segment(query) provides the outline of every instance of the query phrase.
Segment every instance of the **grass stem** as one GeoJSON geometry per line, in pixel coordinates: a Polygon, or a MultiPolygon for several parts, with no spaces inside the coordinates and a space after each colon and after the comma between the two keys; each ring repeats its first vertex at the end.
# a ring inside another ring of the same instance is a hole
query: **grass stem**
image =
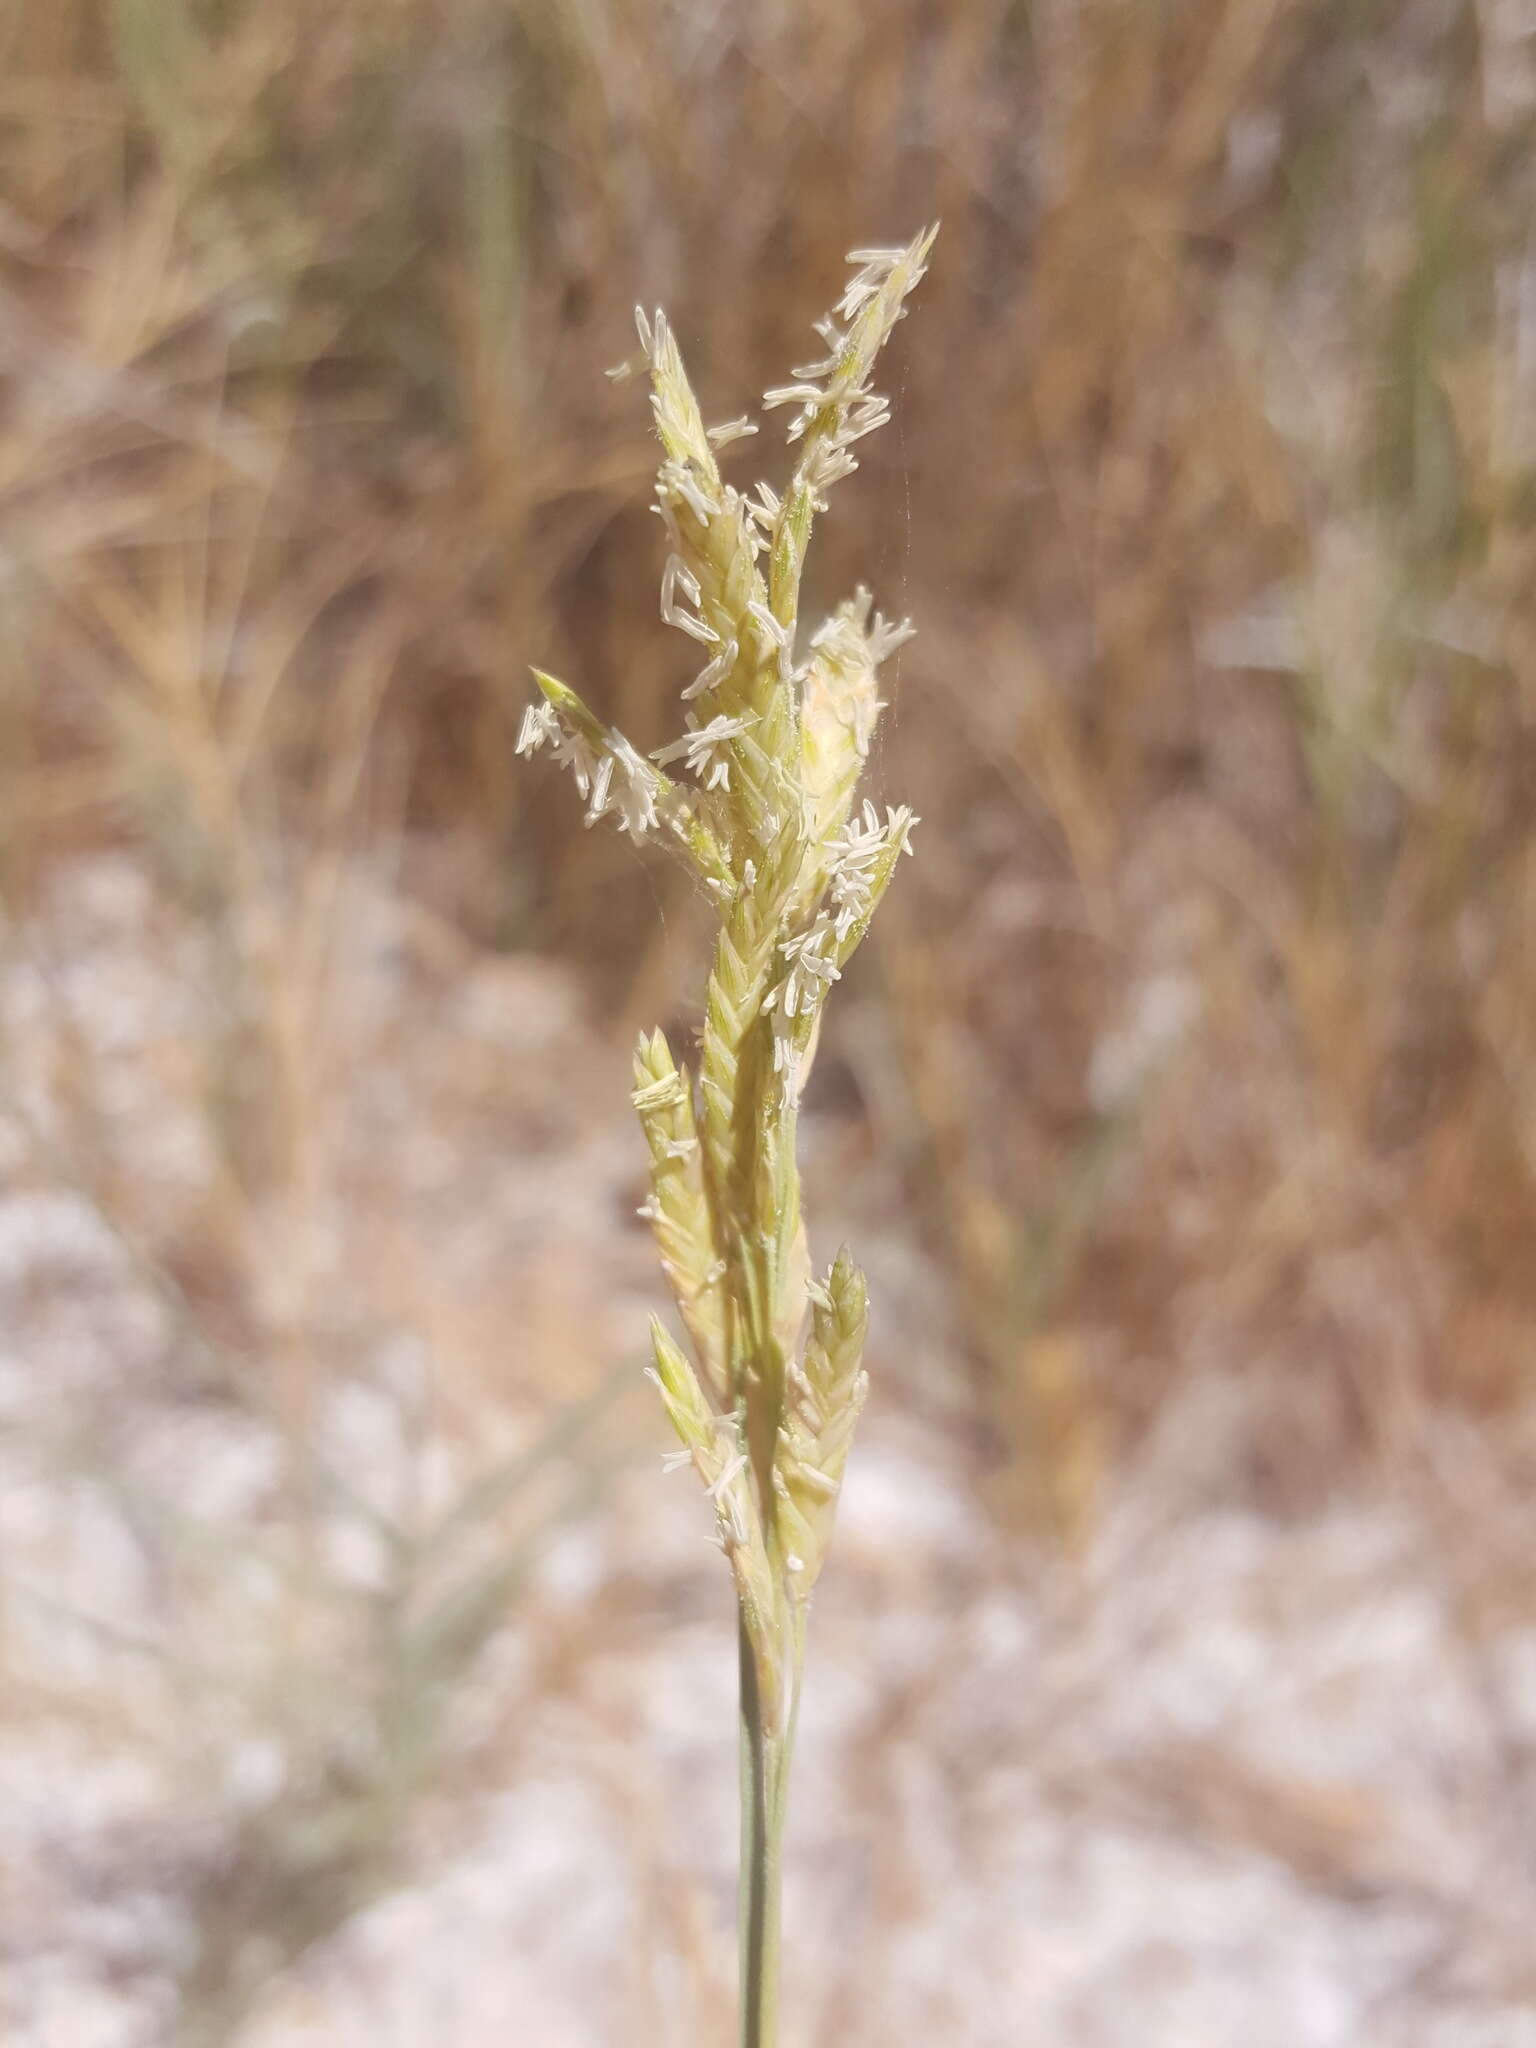
{"type": "Polygon", "coordinates": [[[777,2048],[783,1840],[799,1687],[801,1642],[795,1644],[790,1678],[792,1706],[785,1732],[776,1733],[765,1723],[749,1627],[744,1615],[739,1621],[741,1770],[740,1959],[740,2048],[777,2048]]]}

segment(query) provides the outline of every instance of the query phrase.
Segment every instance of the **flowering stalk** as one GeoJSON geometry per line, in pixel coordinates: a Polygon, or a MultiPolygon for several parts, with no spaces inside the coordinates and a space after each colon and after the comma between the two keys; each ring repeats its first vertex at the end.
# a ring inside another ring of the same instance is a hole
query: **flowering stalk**
{"type": "Polygon", "coordinates": [[[799,587],[811,531],[833,485],[858,467],[853,446],[888,417],[887,401],[869,388],[875,361],[924,270],[934,229],[905,248],[853,251],[854,275],[835,314],[817,325],[826,352],[764,401],[798,407],[788,434],[798,456],[783,497],[763,483],[749,496],[722,480],[717,449],[757,429],[745,418],[707,430],[665,316],[635,315],[662,449],[655,504],[668,537],[660,615],[702,649],[704,664],[684,689],[684,732],[648,759],[598,720],[568,687],[535,670],[541,695],[525,714],[517,751],[546,747],[572,772],[590,824],[607,815],[635,839],[658,838],[685,862],[720,910],[695,1072],[678,1065],[660,1031],[640,1038],[633,1096],[651,1156],[648,1216],[693,1355],[652,1319],[653,1377],[681,1447],[669,1462],[693,1465],[713,1506],[716,1539],[733,1573],[740,1623],[743,1829],[741,2048],[772,2048],[776,2038],[780,1849],[809,1600],[825,1559],[852,1432],[865,1395],[866,1282],[844,1250],[821,1280],[812,1277],[801,1215],[795,1120],[826,997],[864,936],[916,822],[908,809],[853,808],[880,707],[878,669],[911,630],[882,621],[861,589],[800,646],[799,587]]]}

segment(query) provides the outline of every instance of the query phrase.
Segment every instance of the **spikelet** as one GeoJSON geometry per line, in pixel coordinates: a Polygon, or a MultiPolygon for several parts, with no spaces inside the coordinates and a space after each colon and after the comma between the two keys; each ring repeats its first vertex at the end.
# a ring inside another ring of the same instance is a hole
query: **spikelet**
{"type": "Polygon", "coordinates": [[[861,1360],[869,1318],[864,1274],[853,1264],[845,1246],[821,1287],[812,1293],[812,1328],[803,1364],[792,1373],[775,1458],[774,1482],[779,1502],[779,1524],[791,1590],[796,1598],[807,1601],[825,1561],[850,1444],[868,1388],[861,1360]]]}
{"type": "Polygon", "coordinates": [[[703,1381],[718,1407],[728,1400],[728,1356],[723,1264],[715,1250],[691,1081],[674,1063],[662,1032],[641,1036],[635,1057],[633,1102],[638,1111],[651,1156],[650,1192],[644,1209],[653,1229],[663,1267],[691,1339],[703,1381]]]}
{"type": "Polygon", "coordinates": [[[680,1443],[715,1505],[716,1539],[731,1569],[754,1652],[760,1694],[774,1725],[782,1724],[791,1703],[792,1674],[785,1654],[787,1647],[778,1614],[781,1596],[769,1558],[759,1500],[750,1477],[749,1462],[736,1437],[708,1404],[690,1362],[654,1316],[650,1326],[654,1363],[650,1373],[680,1443]]]}
{"type": "Polygon", "coordinates": [[[662,577],[662,619],[702,645],[708,655],[705,666],[688,690],[704,717],[732,721],[728,757],[735,762],[740,799],[729,821],[748,828],[780,814],[790,793],[781,768],[794,715],[778,636],[765,634],[768,591],[757,561],[762,541],[745,499],[722,479],[716,454],[669,325],[662,312],[649,321],[637,307],[636,322],[651,374],[653,415],[666,456],[658,472],[655,506],[667,531],[670,550],[662,577]]]}
{"type": "Polygon", "coordinates": [[[812,637],[803,679],[801,707],[802,777],[810,809],[809,845],[815,856],[802,880],[802,895],[818,896],[826,881],[826,854],[848,820],[856,787],[865,765],[883,702],[879,695],[879,665],[912,634],[908,622],[894,627],[872,612],[870,593],[861,587],[812,637]]]}
{"type": "Polygon", "coordinates": [[[814,515],[824,509],[829,488],[858,467],[852,445],[889,419],[888,402],[868,387],[876,359],[903,312],[905,299],[922,278],[937,230],[935,225],[904,249],[852,251],[849,260],[860,265],[835,313],[847,324],[841,330],[832,315],[817,325],[827,353],[820,359],[795,370],[795,384],[765,393],[765,406],[793,403],[800,407],[789,429],[790,440],[803,442],[799,461],[773,527],[770,552],[770,602],[776,617],[793,620],[798,606],[799,584],[814,515]]]}
{"type": "Polygon", "coordinates": [[[620,732],[604,728],[575,691],[546,672],[532,670],[543,699],[525,710],[516,747],[518,755],[531,755],[547,744],[557,761],[568,767],[587,806],[584,822],[589,826],[611,811],[622,830],[639,841],[665,825],[674,844],[685,853],[695,871],[707,884],[723,890],[730,886],[730,869],[697,800],[644,758],[620,732]]]}

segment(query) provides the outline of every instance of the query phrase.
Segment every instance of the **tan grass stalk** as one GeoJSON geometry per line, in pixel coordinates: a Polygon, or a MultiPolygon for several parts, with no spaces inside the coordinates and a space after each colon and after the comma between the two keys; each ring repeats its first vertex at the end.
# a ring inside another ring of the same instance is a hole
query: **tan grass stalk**
{"type": "Polygon", "coordinates": [[[548,747],[572,772],[591,823],[606,814],[634,838],[658,837],[689,865],[721,917],[704,1002],[697,1072],[678,1064],[659,1030],[639,1041],[632,1093],[652,1160],[648,1214],[693,1354],[653,1321],[653,1377],[680,1443],[712,1501],[718,1541],[733,1574],[741,1622],[742,1846],[741,2048],[771,2048],[776,2039],[781,1842],[808,1605],[828,1550],[846,1458],[867,1385],[861,1359],[868,1316],[864,1277],[844,1249],[822,1281],[813,1280],[802,1219],[795,1136],[798,1105],[828,991],[861,941],[916,821],[907,809],[852,808],[880,709],[879,665],[911,629],[883,622],[862,590],[801,644],[799,598],[806,549],[831,487],[857,467],[854,445],[889,416],[869,382],[876,359],[925,267],[933,229],[905,248],[853,251],[854,274],[835,313],[818,324],[824,353],[766,396],[767,406],[791,405],[795,464],[782,496],[763,483],[749,496],[723,481],[716,449],[751,429],[745,420],[707,429],[664,314],[636,317],[663,454],[655,501],[670,543],[661,585],[661,617],[700,646],[681,736],[648,759],[597,719],[569,687],[536,670],[541,695],[525,715],[518,751],[548,747]]]}

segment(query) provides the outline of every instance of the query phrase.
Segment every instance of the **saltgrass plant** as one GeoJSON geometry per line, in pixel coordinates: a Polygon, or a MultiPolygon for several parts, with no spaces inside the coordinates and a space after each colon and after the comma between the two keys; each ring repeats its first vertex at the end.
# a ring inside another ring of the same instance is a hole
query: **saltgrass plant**
{"type": "Polygon", "coordinates": [[[671,1459],[693,1467],[706,1489],[739,1604],[742,1769],[741,2044],[769,2048],[776,2030],[781,1840],[810,1599],[825,1560],[848,1451],[867,1386],[862,1357],[868,1314],[865,1277],[844,1248],[821,1279],[811,1277],[796,1157],[796,1116],[828,992],[865,935],[916,822],[907,807],[853,809],[879,711],[879,666],[912,630],[883,620],[862,588],[801,644],[800,589],[812,529],[832,487],[857,467],[854,444],[889,418],[887,401],[869,386],[875,361],[924,271],[934,229],[906,247],[852,251],[854,273],[834,314],[817,324],[824,352],[764,397],[766,407],[792,406],[793,469],[782,495],[764,482],[749,496],[723,480],[717,450],[758,429],[745,418],[707,429],[664,314],[636,316],[663,456],[655,501],[669,541],[661,585],[661,618],[704,648],[704,664],[684,690],[684,732],[647,759],[564,684],[536,669],[541,696],[525,714],[518,751],[547,747],[572,771],[591,823],[606,815],[637,840],[654,837],[679,855],[720,910],[695,1071],[678,1062],[660,1030],[640,1037],[633,1097],[651,1156],[648,1216],[693,1354],[652,1318],[653,1377],[681,1446],[671,1459]],[[680,760],[687,781],[663,772],[680,760]]]}

